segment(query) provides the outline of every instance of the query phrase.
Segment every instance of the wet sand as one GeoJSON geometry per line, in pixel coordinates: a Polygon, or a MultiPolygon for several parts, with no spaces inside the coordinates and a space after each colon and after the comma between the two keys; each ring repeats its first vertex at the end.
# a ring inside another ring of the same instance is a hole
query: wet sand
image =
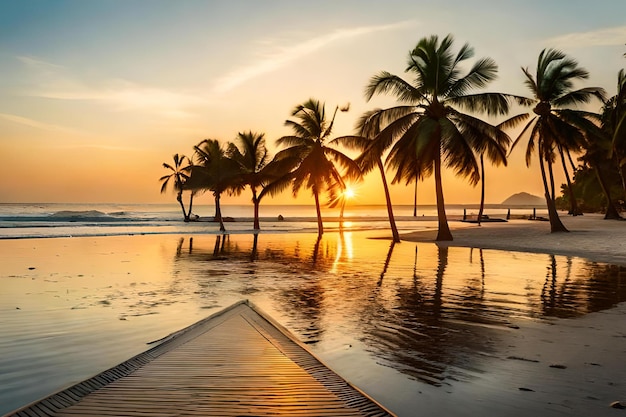
{"type": "MultiPolygon", "coordinates": [[[[574,319],[557,319],[551,323],[523,322],[512,333],[501,369],[493,369],[494,374],[503,373],[510,375],[510,383],[518,386],[518,395],[511,395],[511,391],[480,381],[481,387],[476,390],[475,404],[468,404],[468,408],[482,403],[485,409],[499,409],[509,416],[526,416],[531,411],[542,415],[542,411],[573,416],[611,416],[626,412],[617,410],[610,405],[618,400],[626,407],[626,303],[621,303],[611,309],[593,313],[574,319]]],[[[436,244],[446,247],[467,247],[571,256],[586,258],[592,261],[626,266],[626,221],[603,220],[602,215],[586,215],[579,217],[561,216],[570,233],[550,233],[549,223],[542,221],[514,220],[507,223],[484,223],[480,225],[457,222],[449,222],[455,241],[436,244]]],[[[403,241],[425,242],[434,241],[436,230],[403,234],[403,241]]],[[[437,399],[443,401],[457,401],[453,396],[437,399]]]]}
{"type": "MultiPolygon", "coordinates": [[[[505,223],[501,222],[483,223],[480,227],[476,224],[453,221],[449,222],[454,241],[450,242],[441,242],[437,245],[468,247],[560,255],[581,257],[594,261],[626,266],[626,221],[610,220],[603,220],[603,216],[598,214],[587,214],[583,216],[561,216],[561,220],[570,232],[566,233],[550,233],[550,226],[548,221],[512,220],[505,223]]],[[[435,240],[436,234],[436,224],[434,229],[403,234],[402,239],[406,241],[421,242],[431,242],[435,240]]]]}
{"type": "MultiPolygon", "coordinates": [[[[434,245],[436,221],[418,222],[430,230],[403,234],[403,243],[390,248],[388,241],[369,237],[388,237],[387,231],[356,232],[341,239],[335,233],[327,233],[319,250],[313,234],[260,234],[257,261],[251,262],[251,235],[231,235],[224,250],[215,236],[128,236],[89,238],[29,239],[0,242],[4,299],[0,304],[5,330],[15,330],[4,342],[11,354],[0,367],[14,372],[12,397],[45,378],[55,382],[61,376],[82,379],[145,349],[145,342],[155,340],[241,298],[249,298],[304,340],[334,370],[401,416],[423,415],[582,416],[613,416],[625,412],[610,407],[612,401],[626,401],[626,304],[612,294],[621,291],[620,274],[606,293],[611,299],[598,306],[597,287],[576,284],[589,281],[582,272],[595,271],[590,264],[571,256],[626,266],[626,222],[603,221],[600,216],[563,217],[570,234],[550,234],[548,223],[524,220],[478,225],[451,221],[455,241],[434,245]],[[553,292],[556,298],[572,298],[582,305],[566,319],[549,312],[553,292]],[[553,267],[549,256],[518,254],[496,251],[471,251],[466,247],[555,254],[558,268],[553,267]],[[548,276],[551,269],[559,274],[552,282],[548,276]],[[87,346],[99,346],[93,356],[87,346]]],[[[52,391],[53,383],[27,395],[38,397],[52,391]]]]}

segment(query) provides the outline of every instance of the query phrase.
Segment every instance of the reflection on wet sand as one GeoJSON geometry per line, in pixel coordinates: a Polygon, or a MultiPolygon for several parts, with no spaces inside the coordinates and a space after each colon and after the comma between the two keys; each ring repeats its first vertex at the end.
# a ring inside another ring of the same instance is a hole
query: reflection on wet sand
{"type": "Polygon", "coordinates": [[[393,367],[420,381],[437,386],[444,384],[446,379],[463,380],[470,380],[473,373],[481,372],[476,362],[485,354],[492,350],[491,345],[497,332],[487,327],[474,325],[481,322],[481,317],[474,317],[471,312],[480,310],[481,298],[475,296],[472,285],[467,287],[468,291],[457,303],[452,312],[448,310],[449,303],[445,301],[444,279],[448,263],[449,251],[447,247],[437,247],[438,260],[435,274],[434,287],[431,279],[419,273],[414,273],[410,285],[395,287],[396,297],[392,305],[378,298],[376,294],[370,299],[371,303],[364,312],[370,319],[364,322],[363,340],[375,355],[384,361],[386,365],[393,367]],[[450,319],[453,315],[457,320],[450,319]]]}
{"type": "Polygon", "coordinates": [[[188,240],[188,250],[184,249],[184,237],[176,250],[177,263],[188,263],[187,267],[202,271],[197,279],[217,292],[226,280],[237,280],[241,274],[255,274],[256,279],[247,282],[243,295],[271,294],[273,307],[281,312],[305,343],[315,344],[323,340],[329,327],[340,326],[363,343],[376,360],[421,381],[438,386],[454,381],[469,381],[486,371],[487,360],[496,350],[504,335],[516,327],[514,320],[527,319],[545,320],[555,317],[574,317],[608,308],[626,299],[626,286],[621,285],[622,268],[587,262],[583,260],[549,255],[532,255],[431,245],[369,240],[354,244],[352,234],[341,233],[317,239],[308,235],[290,236],[289,240],[270,235],[227,235],[188,240]],[[270,281],[262,278],[271,274],[280,278],[270,281]]]}

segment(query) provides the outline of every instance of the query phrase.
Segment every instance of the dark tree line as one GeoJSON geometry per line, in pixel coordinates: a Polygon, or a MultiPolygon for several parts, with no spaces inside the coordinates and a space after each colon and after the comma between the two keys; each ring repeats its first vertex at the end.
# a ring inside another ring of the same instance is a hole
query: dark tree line
{"type": "Polygon", "coordinates": [[[400,241],[388,188],[387,174],[391,174],[391,183],[411,183],[434,175],[439,226],[437,240],[452,240],[445,210],[442,169],[450,169],[473,185],[481,184],[481,204],[479,220],[483,210],[485,183],[484,164],[506,165],[508,155],[521,141],[526,143],[525,152],[527,166],[535,159],[539,164],[552,232],[567,231],[557,212],[555,169],[563,170],[566,180],[558,203],[567,202],[570,215],[581,215],[583,209],[597,206],[597,200],[606,211],[606,218],[621,218],[616,203],[626,196],[626,77],[623,69],[619,71],[617,94],[609,99],[601,87],[579,87],[574,84],[588,79],[589,73],[574,60],[558,50],[546,49],[539,54],[536,69],[522,68],[525,83],[531,95],[527,97],[483,90],[497,77],[498,67],[492,58],[481,58],[468,63],[474,56],[474,49],[468,43],[455,50],[453,37],[449,35],[441,39],[437,36],[422,38],[408,54],[406,73],[411,81],[384,71],[373,76],[364,91],[368,101],[376,95],[393,95],[398,103],[392,108],[370,110],[359,118],[353,135],[333,137],[333,124],[339,110],[348,112],[348,108],[335,107],[331,115],[327,113],[324,103],[312,98],[295,107],[285,125],[293,132],[276,140],[279,150],[273,158],[269,155],[264,134],[253,132],[239,133],[234,143],[222,143],[215,139],[206,139],[196,145],[192,158],[174,154],[174,164],[162,164],[171,172],[161,178],[163,192],[172,184],[186,221],[191,221],[193,198],[199,193],[210,191],[215,199],[215,221],[220,221],[220,230],[225,231],[220,203],[222,195],[238,195],[249,188],[254,209],[254,229],[259,231],[259,206],[262,199],[290,189],[295,197],[303,189],[309,190],[315,202],[319,235],[324,233],[321,211],[323,195],[329,205],[345,204],[347,184],[376,169],[382,178],[393,241],[400,241]],[[601,113],[586,112],[575,107],[599,99],[603,105],[601,113]],[[532,111],[509,116],[512,105],[531,107],[532,111]],[[512,140],[505,131],[524,123],[519,137],[512,140]],[[506,117],[500,124],[493,124],[481,119],[480,115],[506,117]],[[340,148],[356,150],[361,153],[352,160],[340,148]],[[190,194],[187,209],[183,201],[183,192],[190,194]],[[576,156],[580,165],[573,163],[576,156]]]}

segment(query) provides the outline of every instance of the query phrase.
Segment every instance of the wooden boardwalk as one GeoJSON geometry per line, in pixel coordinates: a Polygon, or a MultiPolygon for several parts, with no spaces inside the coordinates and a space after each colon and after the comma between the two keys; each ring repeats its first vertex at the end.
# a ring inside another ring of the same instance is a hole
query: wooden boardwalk
{"type": "Polygon", "coordinates": [[[107,371],[5,416],[35,417],[120,416],[136,417],[211,416],[391,416],[392,414],[326,367],[287,331],[248,302],[241,302],[170,336],[157,346],[107,371]]]}

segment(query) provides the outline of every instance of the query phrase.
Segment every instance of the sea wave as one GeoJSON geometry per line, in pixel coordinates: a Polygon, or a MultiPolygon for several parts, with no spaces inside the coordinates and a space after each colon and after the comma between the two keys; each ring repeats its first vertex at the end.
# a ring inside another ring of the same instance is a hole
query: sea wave
{"type": "MultiPolygon", "coordinates": [[[[56,204],[0,204],[0,239],[18,239],[78,236],[106,236],[152,234],[221,234],[219,226],[210,215],[215,209],[210,206],[199,206],[195,209],[202,215],[190,222],[184,222],[179,208],[174,205],[132,205],[104,204],[84,205],[56,204]]],[[[262,233],[318,232],[314,207],[304,206],[264,206],[260,218],[262,233]]],[[[386,206],[358,206],[347,209],[344,218],[345,231],[389,229],[386,206]]],[[[394,207],[397,226],[402,230],[422,229],[436,218],[436,206],[418,206],[419,216],[413,217],[413,207],[407,206],[394,207]]],[[[223,212],[230,221],[226,222],[227,233],[254,233],[251,209],[247,206],[227,206],[223,206],[223,212]]],[[[338,230],[340,219],[338,210],[325,210],[323,214],[324,227],[326,231],[338,230]]],[[[466,208],[452,206],[448,211],[448,221],[460,220],[466,208]]],[[[501,207],[492,207],[487,212],[490,216],[500,218],[506,217],[506,210],[501,207]]],[[[523,215],[529,210],[513,210],[512,215],[523,215]]]]}

